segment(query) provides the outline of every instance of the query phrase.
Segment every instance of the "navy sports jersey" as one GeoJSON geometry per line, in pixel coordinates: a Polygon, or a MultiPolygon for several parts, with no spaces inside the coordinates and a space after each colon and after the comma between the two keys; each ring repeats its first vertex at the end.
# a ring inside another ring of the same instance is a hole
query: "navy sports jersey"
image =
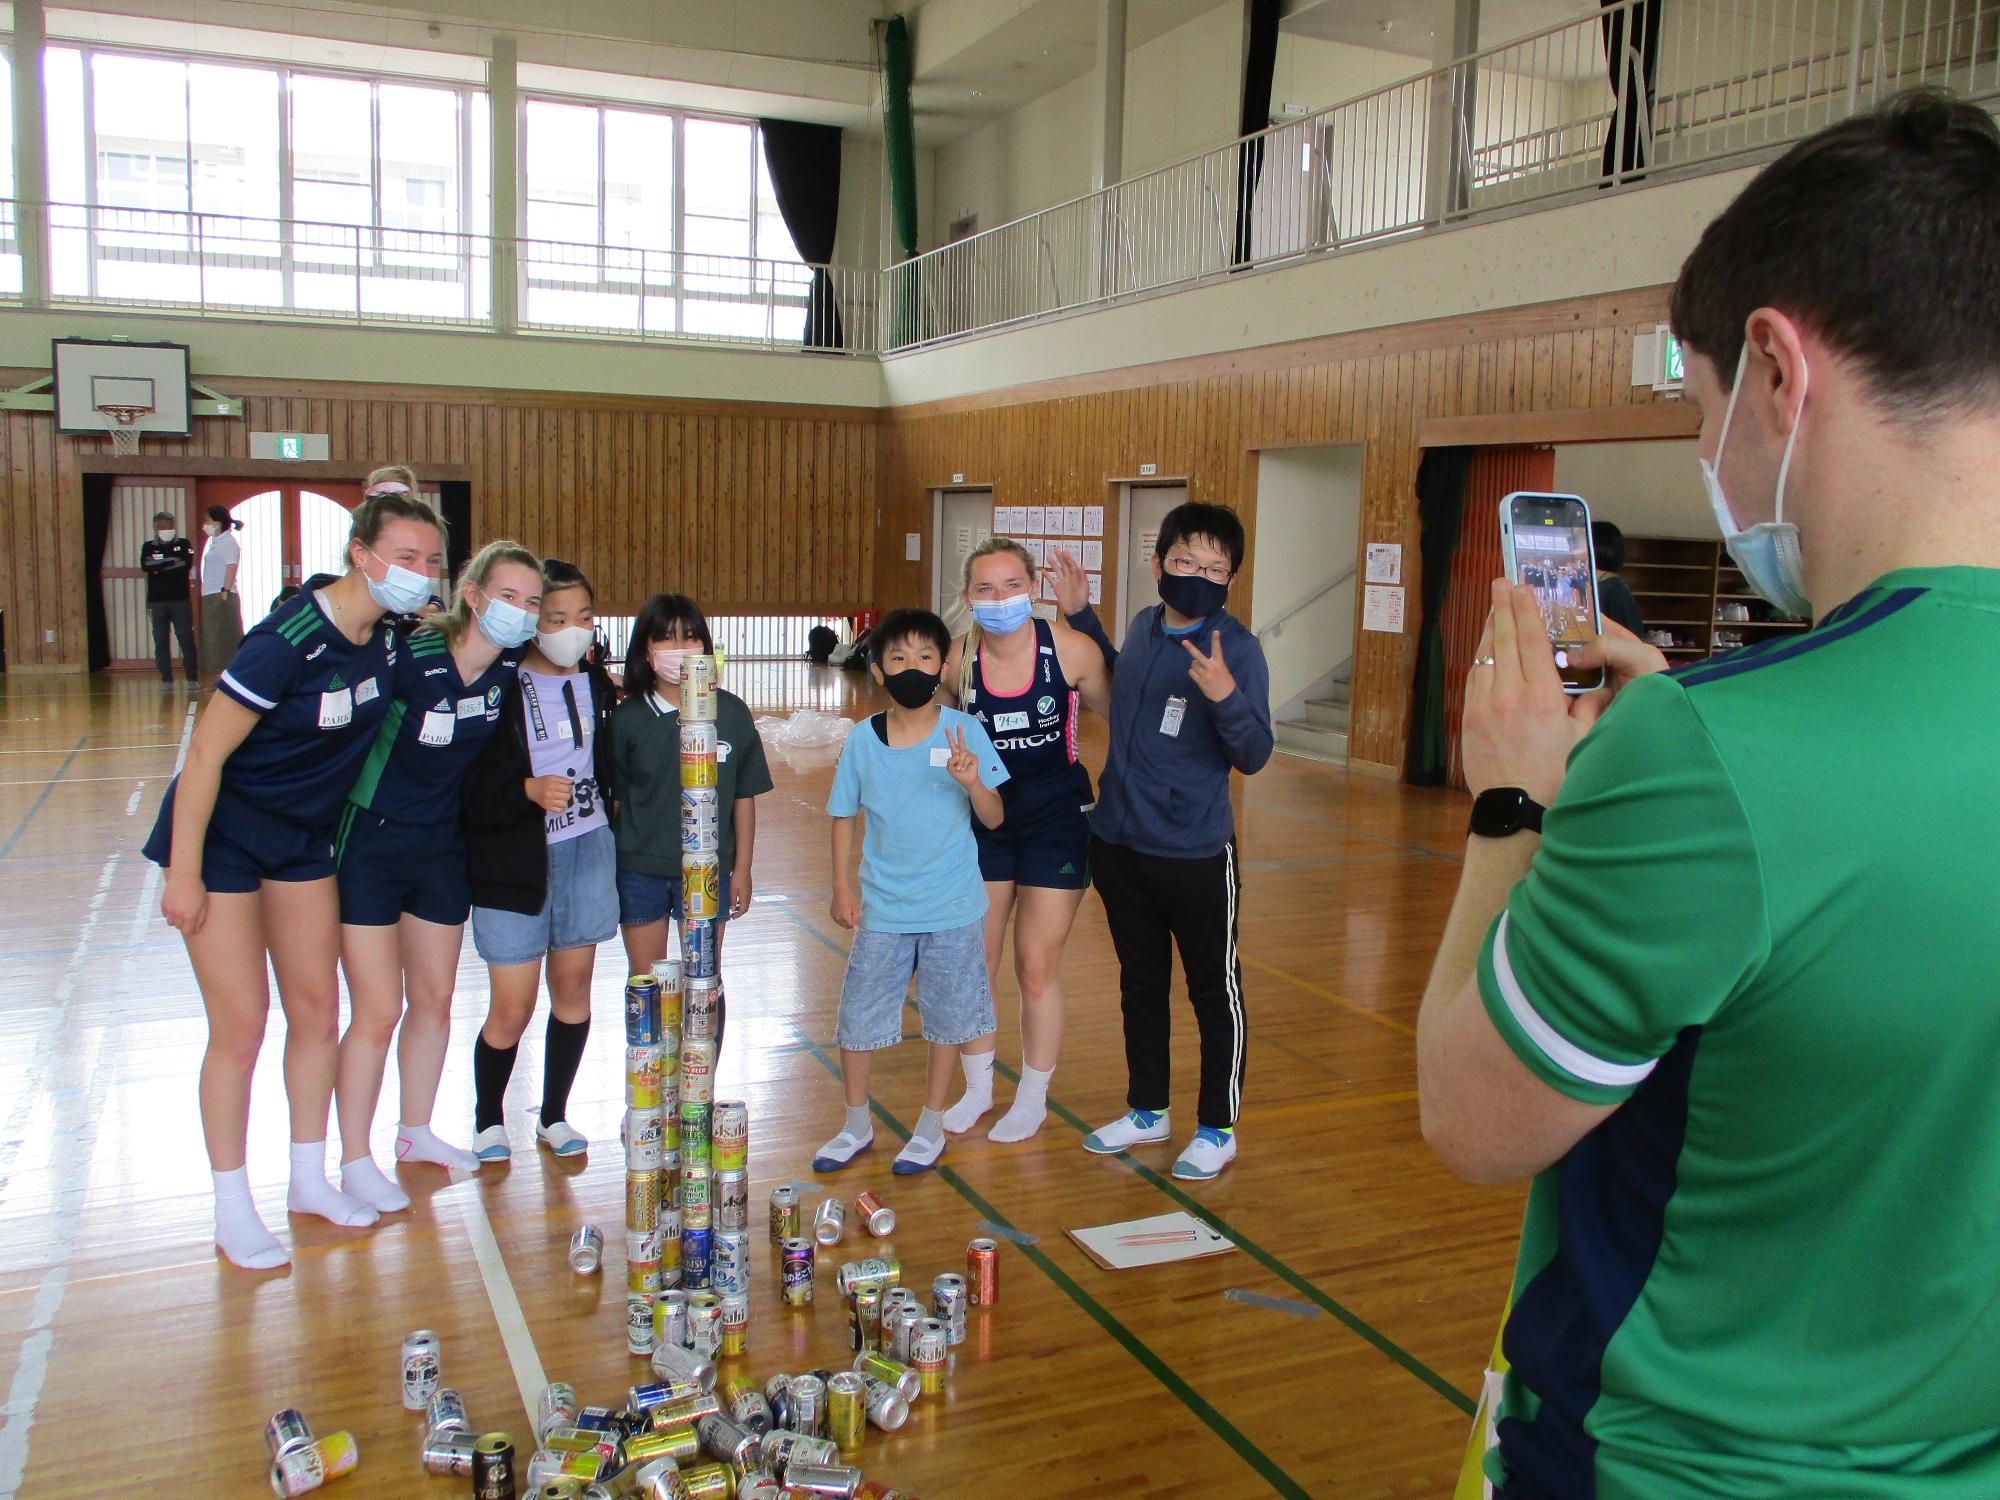
{"type": "Polygon", "coordinates": [[[446,634],[421,628],[403,641],[387,712],[347,799],[353,804],[391,820],[434,821],[449,827],[455,839],[460,788],[465,771],[499,723],[504,685],[517,670],[526,648],[506,650],[470,684],[462,681],[446,634]]]}
{"type": "MultiPolygon", "coordinates": [[[[1009,697],[994,693],[985,683],[979,649],[964,667],[973,688],[966,709],[984,726],[1015,784],[1015,799],[1059,801],[1075,812],[1091,800],[1089,775],[1077,758],[1077,726],[1081,694],[1066,681],[1049,622],[1037,617],[1031,621],[1036,638],[1035,667],[1026,691],[1009,697]]],[[[1010,802],[1009,821],[1013,820],[1014,803],[1010,802]]]]}
{"type": "Polygon", "coordinates": [[[388,707],[400,648],[387,624],[379,622],[366,643],[357,646],[329,621],[317,602],[317,592],[336,580],[321,574],[308,581],[299,595],[276,609],[248,633],[219,680],[219,689],[258,716],[258,722],[222,766],[221,787],[251,806],[296,824],[331,828],[388,707]]]}

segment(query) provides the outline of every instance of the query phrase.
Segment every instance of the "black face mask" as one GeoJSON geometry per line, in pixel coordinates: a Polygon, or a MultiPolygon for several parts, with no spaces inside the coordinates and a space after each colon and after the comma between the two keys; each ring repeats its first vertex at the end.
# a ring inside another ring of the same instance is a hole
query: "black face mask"
{"type": "Polygon", "coordinates": [[[883,682],[895,703],[907,709],[921,708],[933,698],[940,681],[940,673],[912,668],[884,675],[883,682]]]}
{"type": "Polygon", "coordinates": [[[1192,619],[1203,619],[1222,608],[1228,591],[1227,583],[1219,583],[1200,574],[1182,575],[1163,570],[1157,588],[1164,603],[1183,616],[1192,619]]]}

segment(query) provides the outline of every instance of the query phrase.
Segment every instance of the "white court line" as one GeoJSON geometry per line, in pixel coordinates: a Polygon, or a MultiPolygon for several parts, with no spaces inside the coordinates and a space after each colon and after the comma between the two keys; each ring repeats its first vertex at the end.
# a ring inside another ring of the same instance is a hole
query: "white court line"
{"type": "Polygon", "coordinates": [[[475,1180],[461,1185],[460,1210],[521,1397],[523,1408],[532,1426],[546,1377],[475,1180]]]}

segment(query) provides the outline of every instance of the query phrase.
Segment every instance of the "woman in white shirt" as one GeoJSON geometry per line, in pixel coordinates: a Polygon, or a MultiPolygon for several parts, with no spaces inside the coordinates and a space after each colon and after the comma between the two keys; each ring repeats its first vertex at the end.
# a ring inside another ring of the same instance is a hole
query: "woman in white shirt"
{"type": "Polygon", "coordinates": [[[211,505],[203,528],[206,538],[200,558],[201,598],[199,649],[203,663],[211,673],[220,673],[228,664],[241,642],[243,631],[239,591],[237,581],[242,549],[233,532],[242,528],[242,522],[233,518],[225,506],[211,505]]]}

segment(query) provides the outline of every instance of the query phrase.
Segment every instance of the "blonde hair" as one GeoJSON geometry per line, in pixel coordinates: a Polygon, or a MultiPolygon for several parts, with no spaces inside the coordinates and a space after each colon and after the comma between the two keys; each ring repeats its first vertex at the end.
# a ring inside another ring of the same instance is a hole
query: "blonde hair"
{"type": "Polygon", "coordinates": [[[468,563],[449,608],[425,619],[416,627],[420,631],[434,631],[442,634],[455,646],[473,622],[474,615],[465,591],[469,585],[476,585],[483,590],[494,569],[501,564],[517,564],[534,571],[539,586],[541,567],[540,560],[518,543],[510,540],[494,540],[483,547],[468,563]]]}
{"type": "Polygon", "coordinates": [[[391,473],[408,476],[409,492],[367,493],[361,504],[354,509],[347,546],[348,566],[352,568],[351,548],[357,543],[371,550],[385,525],[393,520],[409,520],[436,528],[442,541],[449,538],[446,524],[438,511],[416,492],[413,474],[405,467],[391,470],[377,470],[371,475],[364,489],[372,491],[381,475],[391,473]]]}
{"type": "MultiPolygon", "coordinates": [[[[994,536],[983,540],[968,554],[964,571],[963,587],[969,590],[974,564],[983,558],[1004,553],[1015,557],[1026,570],[1030,586],[1030,598],[1040,570],[1032,555],[1022,543],[1011,538],[994,536]]],[[[959,667],[958,696],[961,708],[970,709],[974,694],[976,656],[982,632],[975,615],[969,625],[960,654],[959,667]]]]}

